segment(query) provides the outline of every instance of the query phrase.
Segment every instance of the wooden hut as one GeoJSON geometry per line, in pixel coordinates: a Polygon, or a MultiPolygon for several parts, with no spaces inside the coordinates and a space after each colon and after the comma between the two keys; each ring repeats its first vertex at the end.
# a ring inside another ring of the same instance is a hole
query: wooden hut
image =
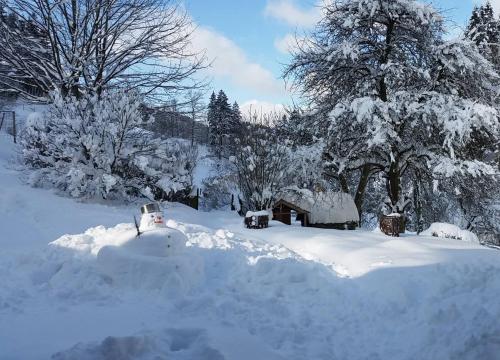
{"type": "Polygon", "coordinates": [[[292,216],[292,212],[295,211],[296,215],[296,220],[301,222],[301,226],[308,226],[309,211],[303,209],[298,206],[288,202],[283,199],[281,199],[275,203],[273,209],[273,219],[281,222],[287,225],[291,225],[292,216]]]}
{"type": "Polygon", "coordinates": [[[286,188],[278,195],[278,199],[273,206],[273,219],[280,221],[289,226],[292,222],[292,212],[296,212],[296,220],[301,222],[301,226],[312,227],[342,229],[354,229],[358,226],[359,220],[359,215],[354,201],[350,195],[346,193],[329,191],[315,192],[305,189],[294,188],[286,188]]]}

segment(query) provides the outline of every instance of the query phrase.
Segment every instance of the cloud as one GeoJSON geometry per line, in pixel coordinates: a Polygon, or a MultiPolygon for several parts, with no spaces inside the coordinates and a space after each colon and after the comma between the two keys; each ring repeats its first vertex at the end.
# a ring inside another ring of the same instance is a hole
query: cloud
{"type": "Polygon", "coordinates": [[[200,26],[195,31],[192,41],[195,50],[201,51],[205,51],[207,56],[212,62],[211,66],[206,70],[210,76],[226,78],[238,87],[264,95],[281,96],[287,96],[284,82],[276,78],[272,72],[261,65],[251,61],[240,47],[228,38],[212,29],[200,26]]]}
{"type": "Polygon", "coordinates": [[[498,16],[500,13],[500,0],[490,0],[490,2],[495,11],[496,15],[498,16]]]}
{"type": "Polygon", "coordinates": [[[278,38],[276,39],[274,43],[276,49],[282,53],[287,54],[289,54],[293,52],[297,49],[298,45],[299,45],[306,40],[306,38],[301,36],[297,36],[291,33],[288,33],[290,34],[286,34],[284,37],[278,38]]]}
{"type": "MultiPolygon", "coordinates": [[[[490,0],[490,2],[497,16],[500,15],[500,0],[490,0]]],[[[480,5],[486,3],[486,0],[473,0],[474,5],[480,5]]]]}
{"type": "Polygon", "coordinates": [[[294,49],[296,44],[295,37],[293,34],[288,34],[284,36],[284,37],[276,39],[274,43],[276,49],[285,54],[291,53],[293,49],[294,49]]]}
{"type": "Polygon", "coordinates": [[[305,28],[313,27],[321,18],[321,11],[320,7],[316,6],[308,9],[304,9],[297,6],[293,0],[269,0],[265,8],[264,13],[266,15],[284,22],[290,25],[305,28]]]}
{"type": "Polygon", "coordinates": [[[270,102],[262,101],[254,99],[255,100],[250,100],[242,104],[240,107],[242,114],[245,117],[255,113],[260,114],[264,114],[277,113],[279,114],[284,113],[284,106],[281,104],[275,104],[270,102]]]}

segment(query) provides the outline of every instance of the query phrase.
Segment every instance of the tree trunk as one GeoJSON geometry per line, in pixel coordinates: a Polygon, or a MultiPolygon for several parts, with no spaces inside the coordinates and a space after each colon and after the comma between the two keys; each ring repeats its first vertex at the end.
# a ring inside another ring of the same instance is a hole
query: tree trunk
{"type": "Polygon", "coordinates": [[[354,200],[357,208],[360,220],[360,224],[361,223],[362,215],[362,207],[365,193],[370,177],[371,170],[369,165],[365,164],[361,170],[360,178],[354,200]]]}
{"type": "Polygon", "coordinates": [[[389,197],[391,204],[391,211],[394,212],[402,213],[404,209],[398,209],[398,205],[400,198],[400,178],[399,167],[397,163],[393,162],[390,166],[389,172],[387,175],[387,188],[389,197]]]}
{"type": "MultiPolygon", "coordinates": [[[[413,187],[413,191],[414,199],[415,219],[416,224],[415,226],[417,234],[419,234],[423,231],[422,214],[422,206],[420,190],[420,183],[418,179],[415,179],[414,182],[413,187]]],[[[418,178],[419,176],[418,174],[414,175],[418,178]]]]}
{"type": "Polygon", "coordinates": [[[349,193],[349,187],[348,182],[346,178],[343,174],[340,174],[339,176],[339,180],[341,188],[341,191],[345,193],[349,193]]]}

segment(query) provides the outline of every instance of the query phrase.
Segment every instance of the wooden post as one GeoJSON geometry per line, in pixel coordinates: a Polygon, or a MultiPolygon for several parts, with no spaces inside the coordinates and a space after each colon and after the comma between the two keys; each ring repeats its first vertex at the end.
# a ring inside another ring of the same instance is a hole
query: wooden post
{"type": "Polygon", "coordinates": [[[4,121],[5,116],[5,112],[2,112],[2,118],[0,122],[0,131],[1,131],[4,121]]]}
{"type": "Polygon", "coordinates": [[[12,111],[13,117],[13,131],[14,143],[17,143],[16,125],[16,120],[15,111],[12,111]]]}

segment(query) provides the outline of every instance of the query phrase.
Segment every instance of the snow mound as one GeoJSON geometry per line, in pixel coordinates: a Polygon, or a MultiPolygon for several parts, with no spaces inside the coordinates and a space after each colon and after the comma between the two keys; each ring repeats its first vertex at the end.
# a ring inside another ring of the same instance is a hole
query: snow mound
{"type": "MultiPolygon", "coordinates": [[[[203,262],[201,258],[186,249],[187,237],[178,230],[168,228],[152,230],[144,233],[137,237],[135,228],[130,224],[120,224],[113,228],[107,229],[101,226],[87,230],[84,234],[74,235],[66,235],[50,244],[53,249],[60,253],[67,253],[72,259],[63,263],[63,270],[72,265],[92,271],[94,278],[100,278],[104,281],[120,288],[137,288],[160,291],[167,295],[183,293],[193,288],[203,276],[203,262]],[[77,263],[75,257],[86,263],[77,263]]],[[[59,269],[57,272],[62,281],[74,281],[75,274],[70,270],[66,272],[59,269]]],[[[91,278],[87,277],[84,281],[91,278]]]]}
{"type": "Polygon", "coordinates": [[[144,233],[139,237],[135,237],[119,245],[108,245],[101,248],[97,255],[97,265],[102,274],[106,275],[115,285],[137,288],[158,289],[169,294],[187,291],[197,284],[202,275],[202,260],[198,257],[185,251],[187,237],[177,230],[171,229],[158,229],[144,233]]]}
{"type": "Polygon", "coordinates": [[[224,356],[220,352],[209,345],[207,338],[206,331],[199,329],[169,329],[159,332],[150,332],[143,334],[133,336],[117,337],[110,336],[105,338],[102,342],[80,343],[65,351],[59,352],[52,356],[52,360],[72,360],[76,359],[83,360],[132,360],[136,359],[145,360],[168,359],[173,358],[180,360],[198,359],[215,360],[223,360],[224,356]]]}
{"type": "Polygon", "coordinates": [[[147,231],[138,237],[132,238],[119,246],[128,252],[132,252],[140,255],[158,257],[168,257],[180,254],[184,251],[186,247],[187,237],[179,231],[173,229],[164,228],[147,231]]]}
{"type": "Polygon", "coordinates": [[[454,239],[475,243],[479,244],[479,240],[475,234],[467,230],[462,230],[457,226],[452,224],[444,223],[432,223],[430,227],[426,230],[421,233],[421,235],[439,237],[443,238],[454,239]]]}

